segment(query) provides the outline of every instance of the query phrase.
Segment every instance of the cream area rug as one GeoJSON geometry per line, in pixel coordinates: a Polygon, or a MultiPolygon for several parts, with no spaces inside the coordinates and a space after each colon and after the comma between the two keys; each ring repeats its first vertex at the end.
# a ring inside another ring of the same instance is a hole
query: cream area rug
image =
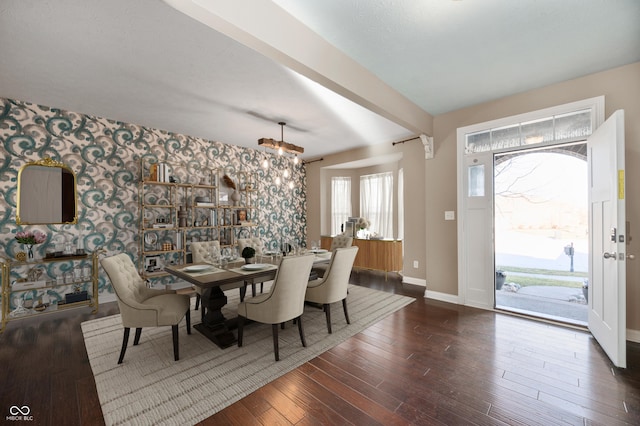
{"type": "MultiPolygon", "coordinates": [[[[187,336],[183,320],[179,331],[180,361],[174,362],[173,357],[171,327],[144,328],[139,346],[132,346],[133,336],[132,332],[123,364],[117,364],[123,333],[120,315],[111,316],[82,323],[82,330],[106,425],[183,425],[196,423],[210,416],[284,374],[342,342],[385,317],[412,302],[412,298],[350,285],[348,299],[348,307],[351,324],[346,324],[341,303],[332,304],[331,311],[333,333],[328,335],[324,311],[311,306],[305,306],[303,321],[307,347],[302,347],[297,328],[290,321],[284,330],[279,330],[280,361],[275,363],[271,325],[254,323],[245,326],[243,347],[233,346],[222,350],[194,329],[193,325],[200,322],[200,312],[191,310],[192,334],[187,336]]],[[[227,292],[227,307],[223,312],[227,318],[236,316],[235,308],[238,302],[238,290],[227,292]]]]}

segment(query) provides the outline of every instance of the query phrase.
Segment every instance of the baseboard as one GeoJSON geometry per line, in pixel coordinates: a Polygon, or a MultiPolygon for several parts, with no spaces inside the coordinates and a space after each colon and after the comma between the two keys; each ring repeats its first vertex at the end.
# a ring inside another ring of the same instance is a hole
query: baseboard
{"type": "Polygon", "coordinates": [[[455,304],[459,304],[459,295],[453,295],[445,293],[430,291],[425,289],[424,297],[427,298],[441,301],[455,304]]]}
{"type": "Polygon", "coordinates": [[[416,285],[424,287],[426,287],[426,281],[427,280],[418,278],[403,276],[402,278],[402,282],[404,283],[416,285]]]}
{"type": "Polygon", "coordinates": [[[630,341],[636,343],[640,343],[640,330],[628,329],[626,331],[626,335],[627,341],[630,341]]]}

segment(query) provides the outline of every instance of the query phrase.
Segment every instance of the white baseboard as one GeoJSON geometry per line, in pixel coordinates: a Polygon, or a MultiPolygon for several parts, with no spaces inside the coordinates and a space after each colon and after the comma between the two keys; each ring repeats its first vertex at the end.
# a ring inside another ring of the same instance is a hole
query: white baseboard
{"type": "Polygon", "coordinates": [[[445,302],[456,304],[459,304],[459,299],[458,295],[455,295],[427,290],[425,289],[424,297],[445,302]]]}
{"type": "Polygon", "coordinates": [[[635,342],[636,343],[640,343],[640,330],[628,329],[626,331],[626,337],[627,341],[635,342]]]}
{"type": "Polygon", "coordinates": [[[416,285],[424,287],[426,287],[426,281],[427,280],[418,278],[403,276],[402,281],[404,283],[416,285]]]}

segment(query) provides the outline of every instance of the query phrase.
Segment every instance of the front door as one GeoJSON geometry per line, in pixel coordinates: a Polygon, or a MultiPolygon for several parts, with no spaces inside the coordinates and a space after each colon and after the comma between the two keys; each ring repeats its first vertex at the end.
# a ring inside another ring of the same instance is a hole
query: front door
{"type": "Polygon", "coordinates": [[[589,329],[616,367],[626,368],[626,247],[625,192],[624,121],[624,110],[618,110],[595,131],[587,140],[588,146],[590,247],[589,260],[589,310],[588,315],[589,329]]]}

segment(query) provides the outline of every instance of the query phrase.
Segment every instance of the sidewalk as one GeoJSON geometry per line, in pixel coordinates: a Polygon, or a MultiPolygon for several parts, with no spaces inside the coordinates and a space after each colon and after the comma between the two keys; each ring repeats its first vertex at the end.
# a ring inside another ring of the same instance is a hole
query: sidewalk
{"type": "Polygon", "coordinates": [[[580,325],[586,325],[588,320],[588,306],[582,292],[582,288],[577,288],[550,286],[530,286],[523,287],[516,293],[502,290],[496,291],[496,305],[497,309],[512,310],[520,313],[545,317],[555,320],[574,323],[580,325]]]}

